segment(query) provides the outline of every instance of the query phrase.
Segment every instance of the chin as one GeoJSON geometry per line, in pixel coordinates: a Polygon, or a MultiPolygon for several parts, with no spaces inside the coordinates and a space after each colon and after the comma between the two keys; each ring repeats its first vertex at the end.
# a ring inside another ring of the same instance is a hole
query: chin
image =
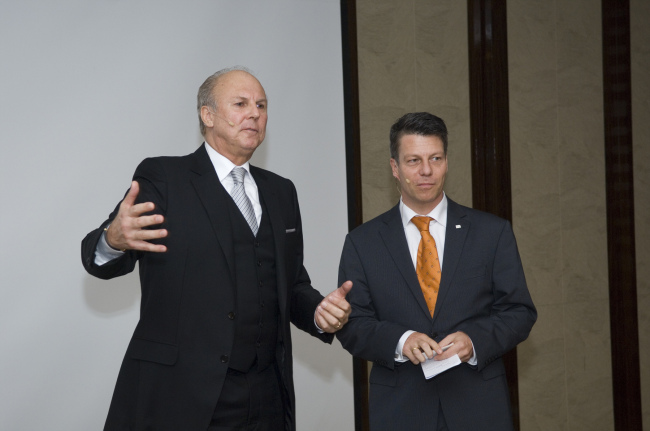
{"type": "Polygon", "coordinates": [[[242,143],[241,148],[242,146],[242,149],[250,151],[254,151],[261,145],[261,141],[256,141],[254,142],[242,143]]]}

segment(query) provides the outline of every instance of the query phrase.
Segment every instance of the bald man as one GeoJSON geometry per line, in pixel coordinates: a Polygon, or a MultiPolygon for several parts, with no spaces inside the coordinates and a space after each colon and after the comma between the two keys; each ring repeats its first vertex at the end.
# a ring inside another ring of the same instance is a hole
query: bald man
{"type": "Polygon", "coordinates": [[[268,431],[295,430],[295,399],[293,386],[290,323],[329,344],[335,332],[346,324],[351,308],[345,298],[352,285],[349,281],[324,298],[312,287],[303,263],[303,234],[295,187],[289,180],[249,164],[249,160],[265,136],[268,102],[262,85],[246,68],[234,67],[214,73],[200,86],[197,101],[200,129],[206,141],[192,154],[182,157],[157,157],[144,160],[136,170],[130,190],[104,223],[82,241],[82,260],[87,272],[105,280],[131,272],[138,262],[142,294],[140,317],[120,370],[104,430],[268,431]]]}

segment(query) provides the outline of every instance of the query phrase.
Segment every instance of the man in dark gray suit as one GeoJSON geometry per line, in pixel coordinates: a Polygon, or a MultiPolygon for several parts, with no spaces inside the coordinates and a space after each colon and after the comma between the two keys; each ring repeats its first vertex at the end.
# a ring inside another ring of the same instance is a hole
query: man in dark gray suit
{"type": "Polygon", "coordinates": [[[507,431],[513,429],[502,355],[527,338],[537,315],[527,287],[513,232],[508,222],[493,215],[462,206],[449,199],[443,191],[447,169],[447,130],[443,120],[429,113],[409,113],[400,118],[390,129],[391,172],[398,182],[402,197],[394,208],[354,230],[346,238],[340,265],[340,280],[351,280],[355,287],[348,297],[353,309],[349,322],[336,336],[352,355],[374,362],[370,377],[370,422],[372,431],[393,430],[507,431]],[[426,379],[421,364],[429,359],[454,361],[457,354],[460,364],[431,378],[426,379]]]}
{"type": "Polygon", "coordinates": [[[136,169],[130,191],[109,217],[82,241],[82,262],[89,273],[105,280],[131,272],[138,263],[142,294],[140,318],[123,360],[104,430],[207,431],[260,431],[295,430],[295,410],[290,323],[327,343],[347,321],[351,309],[345,298],[352,284],[348,282],[324,298],[312,287],[303,263],[303,234],[296,190],[291,181],[247,163],[264,138],[267,120],[267,97],[259,81],[244,68],[230,68],[211,75],[199,89],[197,104],[200,125],[205,141],[194,153],[181,157],[157,157],[144,160],[136,169]]]}

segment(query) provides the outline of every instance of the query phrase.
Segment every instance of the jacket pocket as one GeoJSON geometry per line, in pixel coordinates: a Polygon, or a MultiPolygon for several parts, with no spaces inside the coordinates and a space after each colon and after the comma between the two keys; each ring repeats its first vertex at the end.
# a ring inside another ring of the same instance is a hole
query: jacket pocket
{"type": "Polygon", "coordinates": [[[133,338],[129,347],[130,355],[131,359],[141,360],[159,363],[165,365],[173,365],[176,363],[178,354],[178,346],[137,338],[133,338]]]}
{"type": "Polygon", "coordinates": [[[479,266],[477,266],[469,268],[466,270],[464,270],[461,279],[464,280],[485,276],[487,273],[486,267],[483,265],[479,266]]]}
{"type": "Polygon", "coordinates": [[[388,368],[381,366],[374,365],[372,368],[369,379],[369,384],[376,384],[393,387],[397,385],[398,369],[396,368],[392,370],[388,368]]]}
{"type": "Polygon", "coordinates": [[[493,362],[486,367],[480,372],[484,380],[488,380],[496,377],[505,374],[505,367],[502,359],[499,358],[493,362]]]}

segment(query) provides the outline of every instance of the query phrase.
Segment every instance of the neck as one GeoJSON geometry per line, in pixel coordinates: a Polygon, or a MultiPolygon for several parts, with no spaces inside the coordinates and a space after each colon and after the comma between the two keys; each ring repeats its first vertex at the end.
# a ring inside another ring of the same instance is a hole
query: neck
{"type": "Polygon", "coordinates": [[[205,142],[218,153],[229,160],[237,166],[241,166],[248,162],[252,156],[253,153],[235,154],[224,150],[207,138],[206,137],[205,142]]]}

